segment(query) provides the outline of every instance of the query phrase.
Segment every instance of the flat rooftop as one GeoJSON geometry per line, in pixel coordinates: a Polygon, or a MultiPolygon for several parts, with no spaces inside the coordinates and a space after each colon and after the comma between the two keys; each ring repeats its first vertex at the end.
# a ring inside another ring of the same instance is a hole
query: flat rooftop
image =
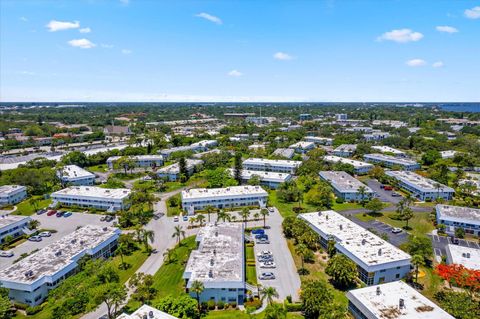
{"type": "Polygon", "coordinates": [[[366,193],[373,193],[372,189],[358,180],[347,173],[343,171],[320,171],[319,174],[322,178],[331,183],[334,188],[341,192],[358,192],[359,187],[364,186],[366,193]]]}
{"type": "Polygon", "coordinates": [[[334,151],[339,152],[354,152],[356,150],[357,146],[356,144],[343,144],[334,149],[334,151]]]}
{"type": "MultiPolygon", "coordinates": [[[[284,182],[292,177],[291,176],[291,175],[287,173],[281,173],[264,171],[260,171],[248,170],[242,169],[242,179],[244,179],[248,180],[254,176],[254,175],[258,176],[261,181],[272,182],[280,182],[278,183],[284,182]]],[[[235,169],[229,169],[228,170],[233,177],[234,175],[235,169]]]]}
{"type": "Polygon", "coordinates": [[[415,161],[410,159],[404,158],[399,158],[394,156],[377,153],[374,153],[370,154],[366,154],[364,155],[364,159],[370,158],[373,159],[380,161],[388,162],[400,165],[409,166],[413,165],[417,165],[419,164],[415,161]]]}
{"type": "Polygon", "coordinates": [[[473,248],[456,245],[448,244],[446,248],[447,250],[448,262],[450,263],[462,265],[470,269],[476,270],[480,270],[480,249],[473,248]]]}
{"type": "Polygon", "coordinates": [[[402,151],[391,147],[389,146],[385,146],[381,145],[383,146],[371,146],[371,148],[381,152],[385,153],[385,152],[394,154],[398,155],[402,155],[406,153],[402,151]]]}
{"type": "Polygon", "coordinates": [[[299,148],[304,149],[311,148],[315,147],[315,143],[314,142],[304,141],[300,141],[296,143],[289,146],[289,148],[299,148]]]}
{"type": "MultiPolygon", "coordinates": [[[[130,158],[134,160],[140,161],[143,160],[152,160],[154,161],[163,160],[163,156],[161,155],[136,155],[134,156],[127,156],[130,158]]],[[[112,156],[108,158],[107,161],[115,161],[121,158],[121,156],[112,156]]]]}
{"type": "Polygon", "coordinates": [[[30,218],[29,216],[11,215],[1,215],[0,218],[0,229],[23,220],[30,220],[30,218]]]}
{"type": "Polygon", "coordinates": [[[440,185],[440,191],[446,191],[455,192],[452,188],[429,179],[422,176],[413,172],[407,171],[387,171],[386,174],[390,176],[400,180],[405,183],[414,185],[424,191],[429,192],[437,192],[437,185],[440,185]]]}
{"type": "Polygon", "coordinates": [[[448,205],[437,204],[436,207],[439,217],[439,219],[445,219],[459,221],[459,222],[464,221],[480,225],[480,209],[476,209],[467,207],[448,205]]]}
{"type": "Polygon", "coordinates": [[[190,287],[192,282],[196,280],[202,281],[206,287],[211,286],[216,282],[244,282],[244,262],[243,258],[244,252],[243,226],[242,223],[220,223],[216,225],[212,223],[209,223],[201,229],[197,235],[198,249],[192,251],[189,258],[184,274],[184,278],[189,278],[188,287],[190,287]]]}
{"type": "Polygon", "coordinates": [[[118,199],[123,199],[129,196],[131,192],[131,189],[121,188],[115,189],[103,188],[92,186],[73,186],[58,191],[51,194],[53,195],[51,196],[58,195],[76,196],[83,197],[105,198],[118,199]]]}
{"type": "Polygon", "coordinates": [[[232,187],[220,188],[198,188],[186,190],[182,191],[182,199],[197,199],[215,197],[232,197],[246,195],[261,195],[268,196],[268,194],[262,187],[258,186],[230,186],[232,187]]]}
{"type": "MultiPolygon", "coordinates": [[[[178,174],[180,171],[180,167],[178,162],[167,166],[163,167],[157,170],[157,173],[170,174],[178,174]]],[[[186,159],[186,167],[188,170],[193,168],[195,166],[203,164],[203,161],[198,159],[186,159]]]]}
{"type": "Polygon", "coordinates": [[[53,275],[63,269],[70,264],[74,262],[72,259],[81,253],[96,247],[113,236],[120,234],[120,230],[116,228],[103,226],[89,225],[80,228],[74,232],[30,255],[9,267],[0,271],[0,280],[7,281],[30,284],[44,277],[53,275]],[[27,276],[28,272],[31,275],[27,276]]]}
{"type": "Polygon", "coordinates": [[[2,185],[4,186],[0,186],[0,197],[7,196],[14,192],[22,189],[26,189],[26,187],[25,186],[17,185],[2,185]]]}
{"type": "Polygon", "coordinates": [[[94,179],[95,175],[94,174],[76,165],[66,165],[60,172],[61,176],[64,178],[72,179],[81,178],[93,177],[94,179]]]}
{"type": "Polygon", "coordinates": [[[117,317],[116,319],[142,319],[146,318],[151,319],[178,319],[178,318],[161,311],[148,305],[142,305],[141,307],[131,314],[129,315],[124,313],[117,317]]]}
{"type": "Polygon", "coordinates": [[[350,159],[342,157],[336,156],[328,155],[323,157],[324,161],[336,163],[339,162],[345,164],[349,164],[353,166],[355,167],[353,168],[372,167],[373,167],[373,165],[369,163],[364,162],[350,159]]]}
{"type": "Polygon", "coordinates": [[[347,293],[347,298],[353,302],[369,319],[455,319],[449,314],[427,298],[410,286],[402,281],[396,281],[388,283],[352,290],[347,293]],[[399,307],[401,298],[404,302],[404,307],[399,307]]]}
{"type": "Polygon", "coordinates": [[[295,153],[293,149],[287,148],[277,148],[272,154],[276,156],[281,156],[287,158],[292,158],[294,154],[295,153]]]}
{"type": "Polygon", "coordinates": [[[373,266],[392,262],[409,260],[411,256],[384,240],[374,234],[334,211],[330,210],[326,211],[302,214],[300,216],[312,226],[328,237],[331,235],[335,237],[338,245],[342,246],[359,260],[368,266],[373,266]]]}
{"type": "Polygon", "coordinates": [[[260,158],[250,158],[243,161],[244,165],[248,164],[253,165],[261,165],[278,166],[295,168],[301,165],[302,161],[284,160],[276,160],[260,158]]]}

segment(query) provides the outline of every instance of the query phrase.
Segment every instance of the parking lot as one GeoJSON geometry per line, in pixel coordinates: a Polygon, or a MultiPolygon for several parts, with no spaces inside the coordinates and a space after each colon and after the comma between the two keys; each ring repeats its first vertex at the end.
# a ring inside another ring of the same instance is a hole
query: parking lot
{"type": "Polygon", "coordinates": [[[272,252],[276,268],[270,269],[260,268],[260,264],[256,258],[257,281],[264,287],[275,287],[279,295],[279,300],[284,300],[288,295],[292,296],[293,300],[299,300],[300,280],[293,258],[289,252],[287,242],[283,235],[281,225],[282,219],[277,210],[275,208],[275,212],[270,214],[267,225],[271,227],[265,233],[268,235],[270,243],[268,244],[255,244],[254,249],[256,257],[262,250],[267,250],[272,252]],[[270,272],[274,273],[276,278],[272,280],[261,280],[257,277],[263,272],[270,272]]]}
{"type": "Polygon", "coordinates": [[[387,191],[382,188],[381,187],[381,183],[374,179],[371,179],[367,181],[367,185],[377,194],[379,199],[383,202],[387,202],[392,204],[396,204],[401,201],[403,197],[401,196],[395,197],[391,195],[395,192],[393,191],[387,191]]]}
{"type": "Polygon", "coordinates": [[[113,221],[109,223],[100,221],[101,215],[78,213],[74,213],[68,217],[47,216],[46,213],[41,215],[31,215],[32,219],[38,220],[40,222],[39,229],[45,229],[56,230],[56,233],[52,233],[51,237],[43,237],[41,242],[35,242],[27,241],[10,250],[14,252],[14,257],[4,258],[6,257],[0,258],[0,269],[3,269],[13,264],[13,261],[20,257],[21,254],[25,253],[29,253],[36,249],[40,249],[62,238],[66,235],[75,231],[78,227],[90,224],[103,226],[112,225],[113,221]]]}
{"type": "MultiPolygon", "coordinates": [[[[449,244],[453,244],[451,238],[446,236],[433,235],[429,234],[431,235],[427,235],[432,239],[432,245],[434,250],[435,256],[437,260],[441,260],[441,256],[446,254],[446,246],[449,244]]],[[[480,249],[480,244],[476,243],[478,242],[469,241],[462,239],[458,239],[458,245],[460,246],[473,248],[478,249],[480,249]]]]}
{"type": "Polygon", "coordinates": [[[393,227],[384,223],[375,220],[366,222],[360,220],[354,217],[352,220],[359,225],[367,229],[372,229],[376,231],[380,235],[384,233],[388,236],[389,240],[388,241],[395,246],[398,247],[402,244],[407,241],[408,235],[403,229],[401,233],[392,233],[393,227]]]}

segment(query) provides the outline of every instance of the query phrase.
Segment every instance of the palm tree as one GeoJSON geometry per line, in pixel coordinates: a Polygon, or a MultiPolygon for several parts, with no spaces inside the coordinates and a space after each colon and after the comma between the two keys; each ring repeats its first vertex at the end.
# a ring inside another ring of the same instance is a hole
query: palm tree
{"type": "Polygon", "coordinates": [[[121,261],[120,268],[123,268],[125,265],[124,259],[124,255],[128,252],[128,248],[126,244],[122,242],[122,243],[119,244],[116,250],[116,252],[120,255],[121,261]]]}
{"type": "Polygon", "coordinates": [[[411,259],[411,263],[415,266],[415,281],[418,285],[418,280],[419,266],[423,266],[425,263],[424,257],[420,255],[416,254],[417,255],[413,255],[411,259]]]}
{"type": "Polygon", "coordinates": [[[215,208],[213,206],[209,205],[205,207],[205,212],[207,213],[208,217],[208,221],[210,224],[211,219],[210,221],[210,215],[215,212],[215,208]]]}
{"type": "Polygon", "coordinates": [[[255,221],[258,221],[260,216],[259,212],[255,212],[253,216],[255,221]]]}
{"type": "Polygon", "coordinates": [[[40,223],[41,222],[35,219],[32,219],[29,223],[29,228],[32,229],[37,229],[39,227],[40,223]]]}
{"type": "Polygon", "coordinates": [[[281,304],[270,304],[265,310],[265,318],[268,319],[286,319],[287,317],[287,311],[283,305],[281,304]]]}
{"type": "Polygon", "coordinates": [[[38,205],[39,199],[36,197],[31,197],[28,202],[29,202],[29,203],[34,209],[36,212],[38,209],[38,205]]]}
{"type": "Polygon", "coordinates": [[[165,252],[163,253],[164,261],[168,262],[166,263],[171,263],[176,254],[175,250],[167,248],[165,252]]]}
{"type": "Polygon", "coordinates": [[[363,186],[358,187],[358,193],[360,196],[361,201],[361,205],[364,206],[365,204],[366,187],[362,185],[363,186]]]}
{"type": "Polygon", "coordinates": [[[307,246],[305,244],[301,243],[296,246],[295,251],[298,255],[300,255],[302,263],[301,271],[303,272],[305,268],[304,269],[304,264],[305,256],[308,254],[309,250],[307,246]]]}
{"type": "Polygon", "coordinates": [[[197,306],[200,311],[200,296],[204,289],[204,287],[203,283],[197,280],[195,280],[194,282],[193,280],[191,287],[190,286],[190,291],[194,292],[196,294],[197,306]]]}
{"type": "Polygon", "coordinates": [[[175,226],[174,231],[173,235],[172,233],[172,238],[178,237],[177,238],[177,244],[180,243],[181,237],[185,238],[185,232],[182,228],[181,226],[175,226]]]}
{"type": "Polygon", "coordinates": [[[205,220],[205,216],[201,214],[198,214],[196,218],[197,222],[199,222],[200,226],[203,226],[203,224],[205,220]]]}
{"type": "Polygon", "coordinates": [[[224,210],[220,210],[217,215],[217,223],[220,220],[224,221],[222,222],[228,221],[232,220],[231,219],[230,215],[225,211],[224,210]]]}
{"type": "Polygon", "coordinates": [[[261,216],[262,214],[264,225],[263,227],[266,228],[266,218],[269,214],[269,213],[268,209],[264,208],[263,207],[260,211],[261,216]]]}
{"type": "Polygon", "coordinates": [[[279,296],[278,292],[277,291],[274,287],[265,287],[260,293],[262,302],[266,299],[267,301],[270,305],[273,304],[273,298],[278,298],[279,296]]]}
{"type": "Polygon", "coordinates": [[[149,240],[152,244],[154,241],[154,239],[155,235],[153,230],[143,230],[143,243],[147,252],[151,251],[150,250],[149,244],[149,240]]]}
{"type": "Polygon", "coordinates": [[[250,215],[250,210],[246,207],[242,209],[241,214],[241,218],[242,216],[243,221],[245,224],[245,228],[247,228],[247,221],[250,215]]]}

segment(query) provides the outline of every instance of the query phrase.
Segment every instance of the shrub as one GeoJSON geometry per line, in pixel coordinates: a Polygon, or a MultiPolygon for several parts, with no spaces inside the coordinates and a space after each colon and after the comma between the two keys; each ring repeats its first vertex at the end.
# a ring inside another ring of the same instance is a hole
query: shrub
{"type": "Polygon", "coordinates": [[[336,199],[336,203],[340,204],[344,203],[344,201],[341,197],[337,197],[336,199]]]}
{"type": "Polygon", "coordinates": [[[303,307],[302,303],[295,303],[285,302],[285,308],[287,311],[288,312],[298,312],[302,311],[302,307],[303,307]]]}
{"type": "Polygon", "coordinates": [[[262,305],[262,303],[260,299],[256,298],[257,299],[254,299],[250,301],[245,302],[245,308],[250,307],[252,307],[256,309],[260,308],[262,305]]]}
{"type": "Polygon", "coordinates": [[[217,304],[217,309],[221,310],[225,308],[225,303],[223,301],[219,301],[217,304]]]}
{"type": "Polygon", "coordinates": [[[27,307],[26,310],[25,309],[27,315],[32,315],[36,314],[42,310],[43,308],[42,304],[37,306],[31,307],[27,307]]]}
{"type": "Polygon", "coordinates": [[[207,302],[208,310],[215,310],[215,301],[211,300],[210,300],[207,302]]]}
{"type": "Polygon", "coordinates": [[[236,309],[237,307],[237,303],[235,302],[231,302],[230,304],[232,308],[232,309],[236,309]]]}
{"type": "Polygon", "coordinates": [[[14,307],[19,310],[26,310],[28,307],[28,305],[21,303],[14,302],[14,307]]]}
{"type": "Polygon", "coordinates": [[[208,307],[208,305],[206,301],[202,301],[204,302],[201,302],[201,309],[206,310],[208,307]]]}
{"type": "Polygon", "coordinates": [[[292,303],[292,296],[290,295],[289,294],[286,298],[286,299],[288,303],[292,303]]]}

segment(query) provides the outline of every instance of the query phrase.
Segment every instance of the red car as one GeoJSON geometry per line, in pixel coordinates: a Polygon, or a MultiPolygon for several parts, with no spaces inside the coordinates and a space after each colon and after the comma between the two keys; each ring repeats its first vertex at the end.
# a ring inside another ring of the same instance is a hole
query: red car
{"type": "Polygon", "coordinates": [[[384,188],[384,190],[389,191],[393,190],[393,187],[388,185],[385,185],[384,188]]]}
{"type": "Polygon", "coordinates": [[[58,212],[55,210],[50,210],[47,212],[47,216],[51,216],[56,214],[58,212]]]}

